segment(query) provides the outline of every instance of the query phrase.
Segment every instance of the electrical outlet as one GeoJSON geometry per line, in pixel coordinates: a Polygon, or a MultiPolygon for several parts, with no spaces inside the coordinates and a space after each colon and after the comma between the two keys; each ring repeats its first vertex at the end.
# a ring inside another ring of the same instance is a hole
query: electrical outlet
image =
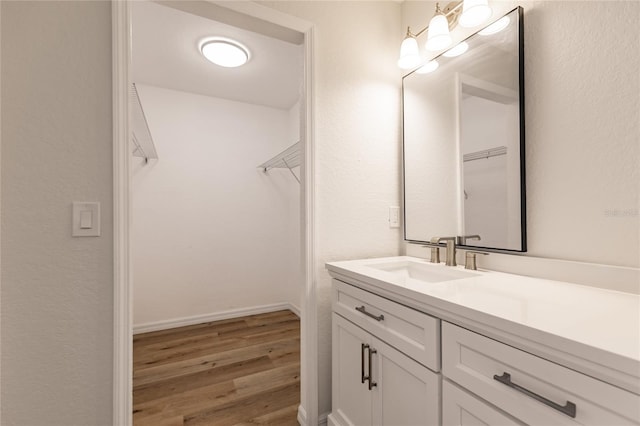
{"type": "Polygon", "coordinates": [[[389,209],[389,227],[392,228],[399,228],[400,226],[400,208],[396,206],[390,206],[389,209]]]}

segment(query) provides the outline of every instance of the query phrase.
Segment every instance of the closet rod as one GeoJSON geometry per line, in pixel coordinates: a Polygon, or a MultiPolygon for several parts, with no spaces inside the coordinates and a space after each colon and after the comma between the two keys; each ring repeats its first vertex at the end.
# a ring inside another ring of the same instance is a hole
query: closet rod
{"type": "Polygon", "coordinates": [[[480,159],[487,159],[491,157],[503,155],[507,155],[507,147],[503,146],[489,149],[466,154],[464,154],[463,159],[464,162],[472,161],[480,159]]]}

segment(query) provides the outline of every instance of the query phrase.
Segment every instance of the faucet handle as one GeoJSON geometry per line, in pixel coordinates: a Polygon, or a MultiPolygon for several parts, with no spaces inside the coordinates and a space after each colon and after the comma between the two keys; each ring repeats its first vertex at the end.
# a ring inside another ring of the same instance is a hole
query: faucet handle
{"type": "Polygon", "coordinates": [[[431,253],[430,262],[433,263],[440,263],[440,253],[439,249],[440,247],[434,239],[432,239],[430,243],[426,243],[421,247],[427,247],[431,249],[431,253]]]}
{"type": "Polygon", "coordinates": [[[465,269],[473,270],[477,270],[477,266],[476,257],[478,255],[486,255],[490,254],[486,252],[474,251],[466,251],[465,256],[465,269]]]}

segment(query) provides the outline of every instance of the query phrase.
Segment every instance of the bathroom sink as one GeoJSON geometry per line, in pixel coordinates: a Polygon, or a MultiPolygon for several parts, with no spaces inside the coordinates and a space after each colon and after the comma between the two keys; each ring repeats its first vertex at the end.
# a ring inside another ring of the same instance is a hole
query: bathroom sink
{"type": "Polygon", "coordinates": [[[449,267],[442,264],[432,264],[408,260],[399,260],[373,264],[368,264],[367,267],[390,273],[403,280],[409,278],[430,283],[435,283],[454,280],[474,277],[480,274],[467,271],[452,267],[449,267]]]}

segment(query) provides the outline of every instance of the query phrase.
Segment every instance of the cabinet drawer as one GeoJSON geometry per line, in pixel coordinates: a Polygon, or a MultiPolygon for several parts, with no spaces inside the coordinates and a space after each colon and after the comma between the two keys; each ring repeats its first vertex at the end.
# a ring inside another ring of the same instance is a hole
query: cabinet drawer
{"type": "Polygon", "coordinates": [[[445,426],[490,425],[513,426],[522,426],[523,424],[501,412],[478,398],[455,385],[447,380],[443,380],[442,391],[442,410],[443,420],[442,424],[445,426]]]}
{"type": "Polygon", "coordinates": [[[333,311],[348,319],[425,366],[437,372],[440,368],[440,320],[394,302],[334,279],[333,284],[333,311]]]}
{"type": "Polygon", "coordinates": [[[442,336],[443,375],[527,424],[538,425],[582,424],[587,425],[640,425],[640,396],[628,392],[536,356],[443,321],[442,336]],[[560,410],[570,411],[571,405],[575,405],[575,417],[560,410]],[[509,378],[511,385],[505,384],[509,378]]]}

